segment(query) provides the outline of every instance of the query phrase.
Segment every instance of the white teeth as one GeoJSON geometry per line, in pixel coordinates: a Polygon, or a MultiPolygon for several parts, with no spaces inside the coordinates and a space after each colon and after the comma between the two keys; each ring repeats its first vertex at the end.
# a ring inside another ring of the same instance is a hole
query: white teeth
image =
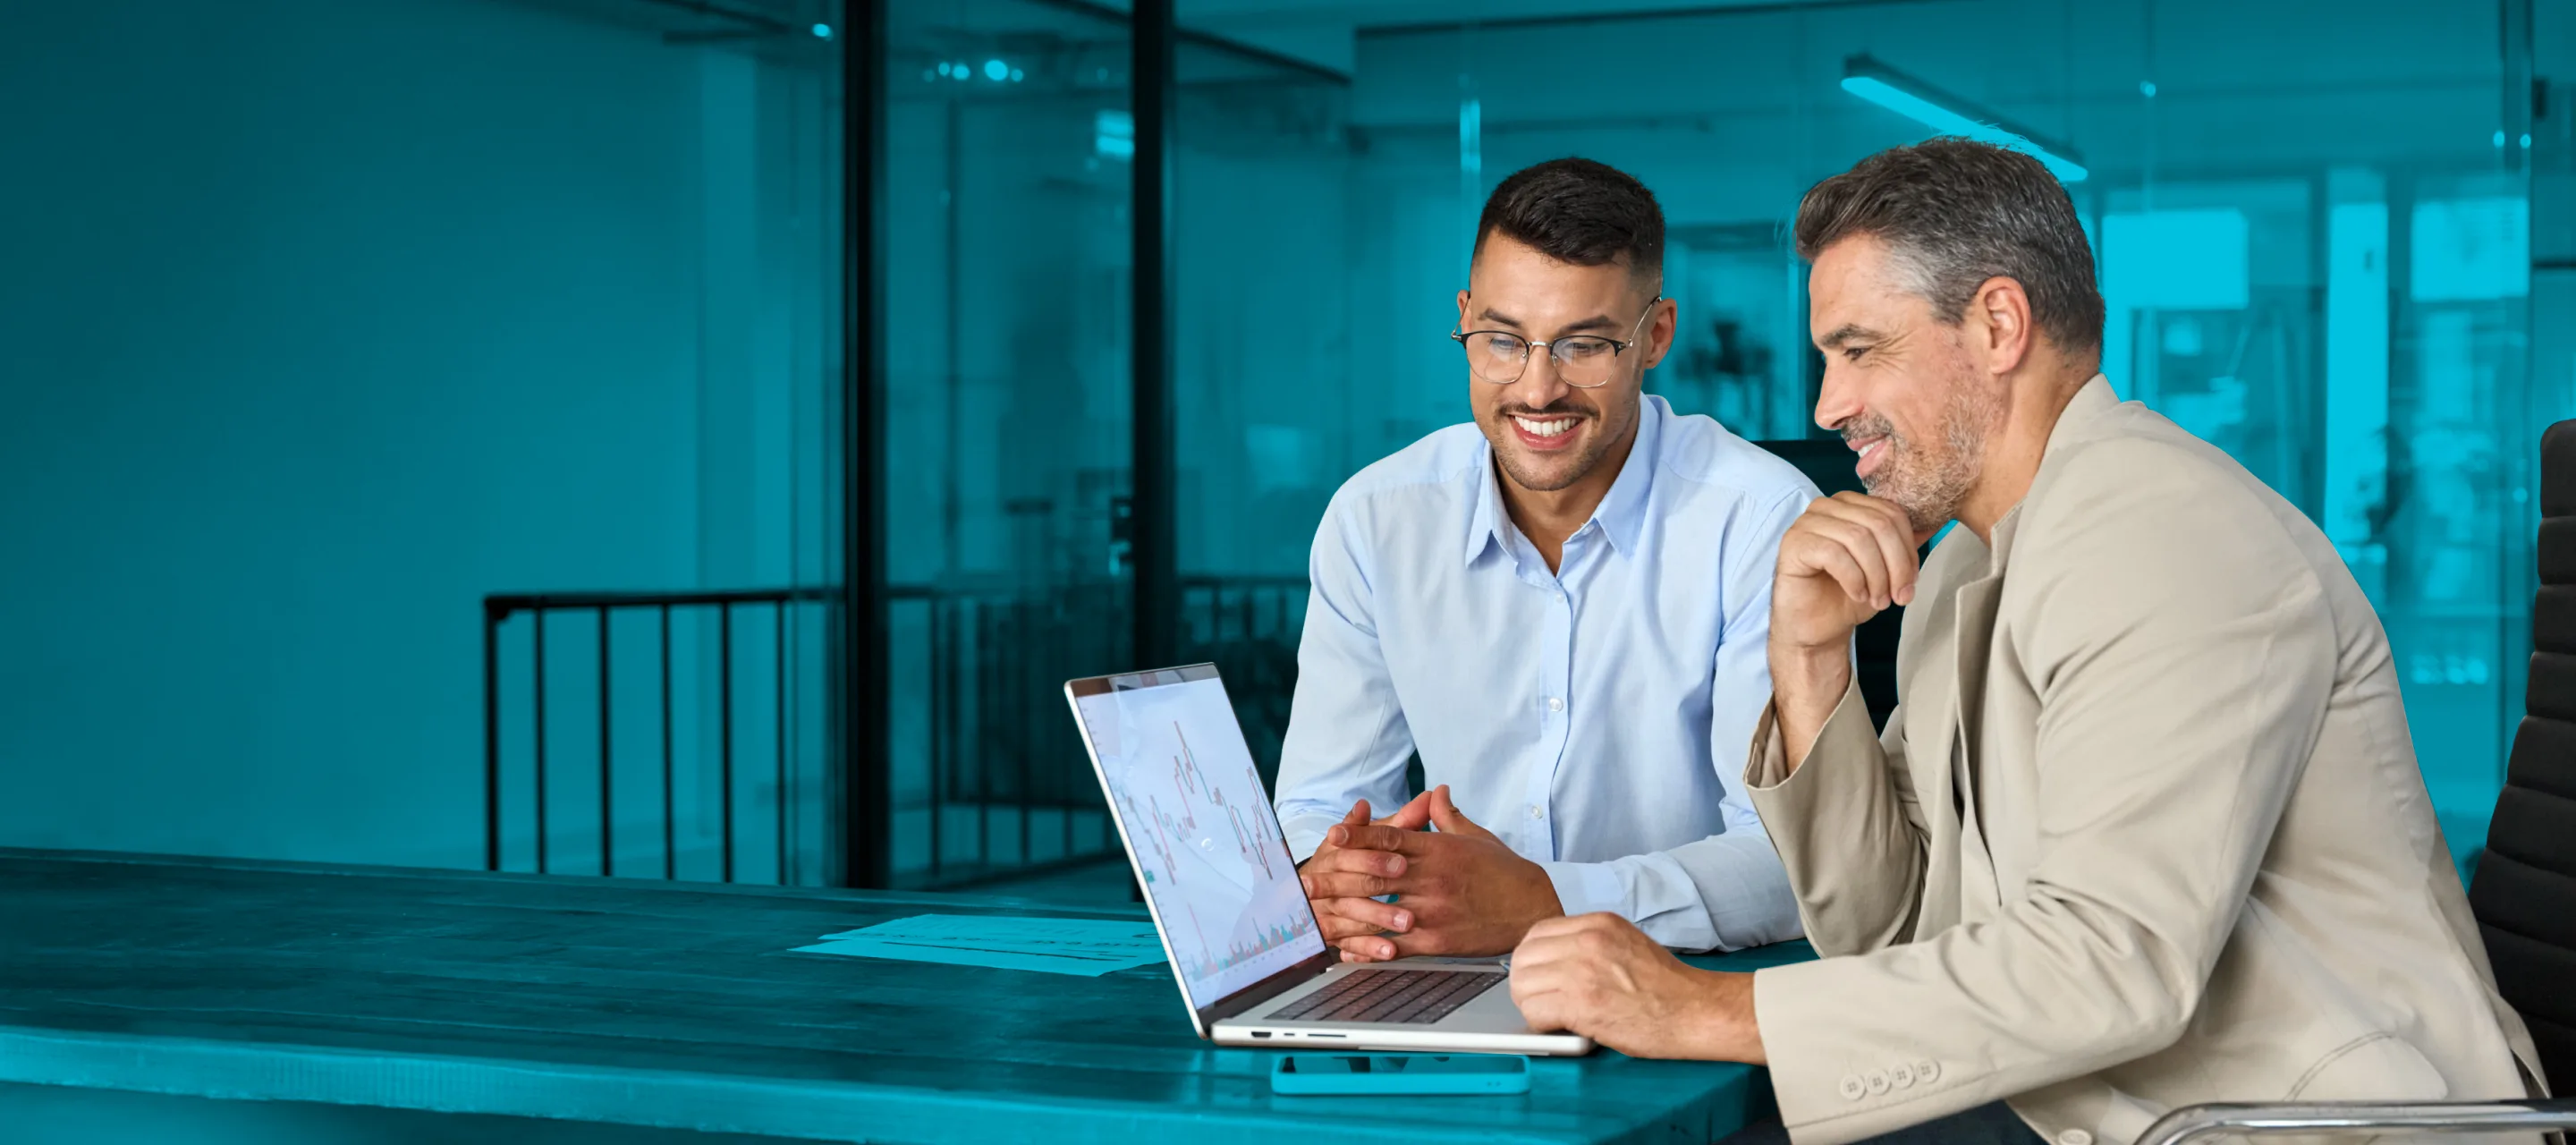
{"type": "Polygon", "coordinates": [[[1571,429],[1577,420],[1569,418],[1543,420],[1536,420],[1515,415],[1513,419],[1520,428],[1534,436],[1551,437],[1559,435],[1571,429]]]}

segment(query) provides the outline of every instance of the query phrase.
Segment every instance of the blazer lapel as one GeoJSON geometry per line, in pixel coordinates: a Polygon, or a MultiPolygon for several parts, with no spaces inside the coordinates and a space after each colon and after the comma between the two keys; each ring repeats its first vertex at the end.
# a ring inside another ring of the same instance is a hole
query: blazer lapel
{"type": "Polygon", "coordinates": [[[1997,572],[1962,586],[1957,593],[1954,687],[1950,717],[1952,728],[1947,748],[1958,762],[1958,779],[1964,831],[1979,850],[1983,850],[1981,817],[1977,814],[1977,767],[1981,706],[1998,600],[2002,589],[2002,576],[1997,572]]]}
{"type": "Polygon", "coordinates": [[[1960,813],[1963,897],[1999,906],[2000,892],[1983,827],[1979,796],[1983,703],[2001,594],[2018,510],[2018,506],[1995,525],[1984,576],[1961,585],[1954,597],[1954,683],[1945,752],[1954,762],[1960,813]]]}
{"type": "Polygon", "coordinates": [[[1925,873],[1923,910],[1917,925],[1917,934],[1935,933],[1961,921],[1963,842],[1962,821],[1955,795],[1960,706],[1957,697],[1959,655],[1958,590],[1944,584],[1961,570],[1985,567],[1983,542],[1963,529],[1944,540],[1926,565],[1915,605],[1909,607],[1907,621],[1912,629],[1900,650],[1899,687],[1904,704],[1898,714],[1905,724],[1906,763],[1927,832],[1929,866],[1925,873]]]}

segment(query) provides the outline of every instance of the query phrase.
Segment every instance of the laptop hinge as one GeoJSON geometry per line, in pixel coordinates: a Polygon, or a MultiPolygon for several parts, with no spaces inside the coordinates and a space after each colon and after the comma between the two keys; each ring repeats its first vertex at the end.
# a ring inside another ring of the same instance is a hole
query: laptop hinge
{"type": "Polygon", "coordinates": [[[1339,961],[1339,951],[1329,946],[1324,950],[1198,1011],[1202,1029],[1211,1029],[1215,1023],[1244,1013],[1326,972],[1339,961]]]}

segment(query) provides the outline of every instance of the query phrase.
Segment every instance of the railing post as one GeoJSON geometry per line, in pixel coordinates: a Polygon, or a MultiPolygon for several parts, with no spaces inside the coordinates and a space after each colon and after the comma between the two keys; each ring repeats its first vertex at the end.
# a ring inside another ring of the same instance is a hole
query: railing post
{"type": "Polygon", "coordinates": [[[611,664],[610,607],[604,604],[597,609],[598,625],[598,709],[599,719],[600,872],[602,877],[613,877],[613,818],[612,775],[611,664]]]}
{"type": "Polygon", "coordinates": [[[548,872],[546,754],[545,649],[546,606],[541,602],[530,607],[534,630],[533,661],[535,820],[535,841],[536,871],[541,874],[548,872]]]}
{"type": "Polygon", "coordinates": [[[787,617],[788,601],[782,598],[775,606],[776,620],[774,639],[775,667],[774,671],[776,774],[775,806],[776,880],[780,886],[790,885],[788,862],[789,856],[788,834],[789,822],[788,780],[789,776],[787,677],[787,617]]]}
{"type": "Polygon", "coordinates": [[[508,615],[487,597],[483,607],[483,647],[485,742],[485,858],[487,871],[501,870],[501,836],[500,807],[501,759],[497,638],[500,622],[508,615]]]}
{"type": "Polygon", "coordinates": [[[733,750],[733,696],[731,603],[720,604],[720,741],[722,882],[734,882],[735,866],[735,848],[733,750]]]}
{"type": "Polygon", "coordinates": [[[664,846],[664,879],[676,880],[673,718],[671,668],[671,605],[666,602],[659,607],[660,635],[660,660],[663,842],[664,846]]]}

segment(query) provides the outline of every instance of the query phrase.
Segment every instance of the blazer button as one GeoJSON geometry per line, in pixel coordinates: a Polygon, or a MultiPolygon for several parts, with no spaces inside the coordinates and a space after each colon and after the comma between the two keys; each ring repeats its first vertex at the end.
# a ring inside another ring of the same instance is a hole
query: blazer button
{"type": "Polygon", "coordinates": [[[1846,1100],[1858,1101],[1866,1094],[1866,1087],[1863,1079],[1856,1075],[1847,1075],[1839,1082],[1839,1092],[1846,1100]]]}
{"type": "Polygon", "coordinates": [[[1916,1081],[1916,1074],[1914,1068],[1907,1064],[1898,1064],[1890,1073],[1891,1080],[1896,1088],[1902,1089],[1912,1087],[1916,1081]]]}
{"type": "Polygon", "coordinates": [[[1936,1083],[1940,1075],[1940,1065],[1931,1059],[1922,1059],[1915,1062],[1913,1067],[1916,1079],[1919,1083],[1928,1085],[1936,1083]]]}
{"type": "Polygon", "coordinates": [[[2094,1145],[2094,1136],[2087,1131],[2079,1128],[2071,1128],[2060,1131],[2055,1137],[2056,1145],[2094,1145]]]}
{"type": "Polygon", "coordinates": [[[1866,1077],[1867,1092],[1873,1096],[1883,1095],[1891,1089],[1891,1080],[1889,1074],[1882,1070],[1871,1070],[1866,1077]]]}

